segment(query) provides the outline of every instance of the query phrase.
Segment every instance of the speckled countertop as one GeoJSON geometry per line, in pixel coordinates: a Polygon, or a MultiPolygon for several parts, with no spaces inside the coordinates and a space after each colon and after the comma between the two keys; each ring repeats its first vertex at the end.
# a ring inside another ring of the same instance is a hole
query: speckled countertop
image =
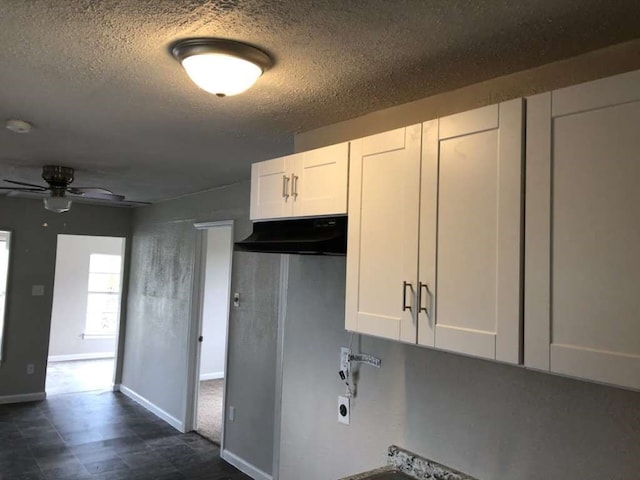
{"type": "Polygon", "coordinates": [[[387,465],[376,469],[361,473],[341,479],[342,480],[364,480],[373,475],[384,472],[398,470],[418,480],[477,480],[475,478],[453,469],[393,445],[388,450],[387,465]]]}

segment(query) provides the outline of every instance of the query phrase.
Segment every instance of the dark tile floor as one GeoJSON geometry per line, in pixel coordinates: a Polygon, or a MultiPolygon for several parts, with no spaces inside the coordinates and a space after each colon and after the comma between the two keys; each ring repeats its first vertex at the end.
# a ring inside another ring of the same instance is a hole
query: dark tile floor
{"type": "Polygon", "coordinates": [[[96,392],[55,396],[45,401],[20,404],[0,405],[0,480],[176,480],[181,479],[208,480],[250,480],[250,478],[220,459],[218,447],[194,433],[182,434],[122,394],[109,392],[96,392]]]}

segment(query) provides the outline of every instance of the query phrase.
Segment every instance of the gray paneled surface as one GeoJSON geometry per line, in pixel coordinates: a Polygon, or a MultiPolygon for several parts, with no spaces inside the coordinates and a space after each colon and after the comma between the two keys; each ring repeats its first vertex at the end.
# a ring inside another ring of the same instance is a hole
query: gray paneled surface
{"type": "MultiPolygon", "coordinates": [[[[45,210],[41,200],[9,198],[0,195],[0,228],[13,230],[7,298],[7,309],[4,360],[0,369],[0,396],[43,392],[45,387],[45,372],[49,339],[53,292],[57,238],[59,233],[130,237],[131,209],[75,204],[68,213],[56,214],[45,210]],[[32,285],[44,285],[44,296],[31,296],[32,285]],[[26,375],[27,364],[34,364],[34,375],[26,375]]],[[[121,313],[121,322],[127,321],[124,307],[121,313]]],[[[126,283],[123,288],[123,297],[126,298],[126,283]]]]}
{"type": "Polygon", "coordinates": [[[272,471],[274,423],[278,296],[279,292],[280,254],[238,252],[234,254],[231,291],[240,293],[240,306],[231,308],[230,316],[228,356],[229,373],[227,383],[227,408],[235,406],[235,420],[230,422],[228,412],[225,418],[225,448],[269,475],[272,471]]]}
{"type": "Polygon", "coordinates": [[[356,398],[352,402],[350,426],[337,423],[337,396],[345,391],[337,375],[340,346],[348,345],[349,335],[343,330],[345,259],[291,256],[284,347],[280,480],[295,480],[303,473],[308,480],[327,480],[380,466],[385,463],[387,446],[395,444],[482,479],[500,480],[553,478],[624,479],[635,478],[640,470],[640,393],[528,371],[524,369],[369,337],[355,337],[354,347],[382,358],[382,368],[378,370],[365,365],[359,369],[356,398]]]}
{"type": "MultiPolygon", "coordinates": [[[[187,380],[187,341],[196,237],[194,222],[234,220],[234,236],[236,240],[246,237],[252,228],[248,219],[249,203],[249,181],[138,209],[135,214],[130,296],[123,384],[180,421],[184,422],[187,380]]],[[[234,253],[232,271],[232,292],[240,292],[241,306],[230,311],[228,383],[227,402],[236,407],[236,421],[225,425],[225,449],[266,472],[271,472],[274,404],[278,280],[279,276],[279,255],[234,253]]]]}

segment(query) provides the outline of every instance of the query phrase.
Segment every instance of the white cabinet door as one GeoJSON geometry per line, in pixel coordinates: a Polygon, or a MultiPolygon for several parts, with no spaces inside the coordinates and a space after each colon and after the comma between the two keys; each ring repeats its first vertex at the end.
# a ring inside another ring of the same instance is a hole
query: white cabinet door
{"type": "Polygon", "coordinates": [[[415,292],[417,275],[421,125],[416,125],[357,140],[351,143],[349,194],[349,213],[347,259],[346,324],[347,330],[408,342],[415,343],[417,329],[415,317],[415,292]]]}
{"type": "Polygon", "coordinates": [[[292,176],[296,161],[301,158],[301,154],[297,154],[252,164],[251,174],[251,189],[250,220],[257,220],[289,217],[293,216],[292,176]]]}
{"type": "Polygon", "coordinates": [[[521,233],[523,141],[523,100],[515,100],[447,117],[424,124],[420,234],[420,283],[419,344],[471,355],[513,363],[521,362],[521,270],[522,260],[521,233]]]}
{"type": "Polygon", "coordinates": [[[640,383],[640,229],[640,72],[633,72],[532,97],[528,101],[525,296],[525,365],[529,367],[639,389],[640,383]]]}
{"type": "Polygon", "coordinates": [[[349,142],[304,152],[298,158],[292,180],[292,194],[294,202],[294,216],[313,216],[347,214],[347,190],[349,155],[349,142]]]}

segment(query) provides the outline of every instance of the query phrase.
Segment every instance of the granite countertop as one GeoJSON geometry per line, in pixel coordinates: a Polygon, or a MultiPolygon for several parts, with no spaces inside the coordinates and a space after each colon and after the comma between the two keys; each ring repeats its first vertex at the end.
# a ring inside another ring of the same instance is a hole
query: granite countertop
{"type": "Polygon", "coordinates": [[[375,474],[397,470],[402,472],[417,480],[478,480],[473,477],[446,466],[438,463],[396,446],[392,445],[388,450],[387,465],[376,469],[343,478],[342,480],[364,480],[375,474]]]}

